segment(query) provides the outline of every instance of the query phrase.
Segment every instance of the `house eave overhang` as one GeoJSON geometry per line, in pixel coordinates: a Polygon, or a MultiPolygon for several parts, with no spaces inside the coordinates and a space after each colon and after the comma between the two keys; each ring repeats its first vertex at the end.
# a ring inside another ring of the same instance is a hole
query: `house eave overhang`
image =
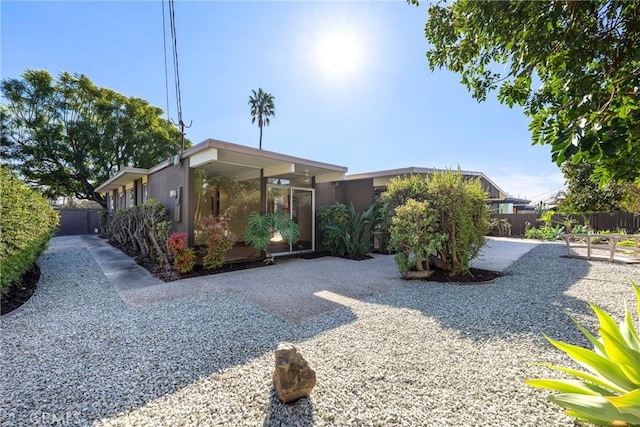
{"type": "Polygon", "coordinates": [[[235,169],[244,176],[260,176],[260,172],[265,177],[313,177],[317,183],[343,180],[347,171],[347,167],[320,162],[265,150],[258,149],[213,139],[208,139],[190,148],[182,154],[182,158],[189,158],[190,167],[202,167],[214,169],[218,167],[228,170],[235,169]]]}
{"type": "Polygon", "coordinates": [[[119,170],[116,174],[100,185],[94,190],[98,193],[107,193],[126,185],[149,174],[149,169],[126,167],[119,170]]]}

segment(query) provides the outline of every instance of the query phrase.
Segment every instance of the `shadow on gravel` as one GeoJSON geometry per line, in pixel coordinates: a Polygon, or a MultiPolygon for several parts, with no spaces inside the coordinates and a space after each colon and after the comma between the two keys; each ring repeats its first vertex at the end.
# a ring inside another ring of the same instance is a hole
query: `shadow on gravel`
{"type": "Polygon", "coordinates": [[[497,279],[494,284],[474,285],[456,285],[431,282],[407,282],[403,288],[376,298],[371,302],[421,311],[424,315],[436,319],[443,327],[458,330],[462,337],[479,340],[494,338],[505,338],[515,335],[531,335],[536,342],[545,342],[541,332],[549,333],[556,339],[587,344],[584,337],[575,326],[566,313],[591,313],[586,303],[564,293],[576,282],[587,275],[590,267],[585,260],[561,258],[566,249],[559,245],[544,244],[536,247],[509,268],[505,276],[497,279]]]}
{"type": "MultiPolygon", "coordinates": [[[[138,410],[159,399],[173,395],[205,378],[272,353],[279,342],[301,342],[332,329],[354,322],[357,318],[350,309],[342,307],[313,321],[299,324],[284,321],[226,289],[203,295],[196,295],[165,303],[158,303],[127,309],[80,240],[56,237],[41,260],[43,275],[35,296],[18,315],[1,320],[3,356],[0,360],[2,398],[0,402],[0,425],[59,425],[126,424],[126,412],[138,410]]],[[[270,410],[265,420],[304,420],[313,423],[313,408],[308,398],[291,405],[281,405],[272,394],[270,410]]],[[[272,372],[272,357],[265,366],[256,368],[272,372]]],[[[257,391],[261,384],[254,384],[257,391]]]]}
{"type": "Polygon", "coordinates": [[[306,427],[314,425],[314,407],[311,398],[302,398],[289,404],[283,404],[277,397],[273,386],[270,391],[270,400],[263,424],[263,427],[284,426],[293,426],[306,427]]]}
{"type": "MultiPolygon", "coordinates": [[[[101,272],[91,255],[79,240],[55,238],[41,262],[42,274],[41,286],[20,315],[1,321],[3,356],[0,360],[1,382],[4,397],[0,401],[0,417],[3,425],[51,424],[53,420],[67,420],[70,425],[99,423],[128,424],[117,415],[136,410],[190,386],[197,386],[198,380],[270,354],[280,341],[302,342],[330,330],[354,322],[357,318],[352,310],[314,295],[325,290],[364,302],[418,310],[464,336],[477,340],[520,334],[534,334],[541,339],[540,331],[555,331],[550,325],[571,323],[564,311],[585,312],[585,303],[563,294],[576,281],[587,274],[590,265],[586,261],[560,258],[564,248],[558,245],[540,245],[511,267],[506,276],[489,285],[460,285],[406,282],[400,279],[391,256],[358,262],[333,258],[287,261],[254,274],[245,271],[226,276],[226,282],[213,292],[185,297],[169,302],[127,308],[101,272]]],[[[313,425],[314,410],[311,400],[302,399],[293,405],[281,405],[271,390],[271,401],[263,425],[287,425],[294,419],[302,425],[313,425]]],[[[553,334],[555,338],[576,342],[582,336],[577,331],[575,336],[553,334]]],[[[272,370],[272,358],[267,358],[268,366],[260,367],[259,377],[272,370]]]]}

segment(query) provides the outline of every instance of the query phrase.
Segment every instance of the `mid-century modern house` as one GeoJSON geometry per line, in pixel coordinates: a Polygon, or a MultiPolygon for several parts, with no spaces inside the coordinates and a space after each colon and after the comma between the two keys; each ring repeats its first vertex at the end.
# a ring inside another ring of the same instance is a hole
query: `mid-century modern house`
{"type": "MultiPolygon", "coordinates": [[[[420,168],[407,168],[346,176],[347,167],[314,161],[212,139],[208,139],[149,169],[124,168],[98,187],[97,191],[106,195],[109,215],[119,209],[140,205],[150,199],[160,200],[166,207],[173,222],[172,231],[188,233],[190,246],[203,243],[198,224],[199,220],[210,215],[227,218],[230,229],[240,240],[228,255],[228,259],[242,258],[245,253],[242,238],[249,213],[254,212],[269,212],[285,210],[300,227],[300,239],[293,247],[275,240],[268,252],[279,254],[319,249],[320,243],[316,239],[316,210],[336,202],[353,203],[357,210],[364,211],[374,200],[376,195],[383,191],[391,178],[404,175],[433,173],[434,169],[420,168]]],[[[479,177],[490,198],[489,203],[498,206],[507,199],[507,195],[481,172],[462,172],[467,177],[479,177]]]]}

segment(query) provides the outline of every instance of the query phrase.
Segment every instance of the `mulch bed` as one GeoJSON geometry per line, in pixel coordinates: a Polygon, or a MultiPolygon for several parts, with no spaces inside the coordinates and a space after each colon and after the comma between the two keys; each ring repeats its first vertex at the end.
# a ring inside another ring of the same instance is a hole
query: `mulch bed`
{"type": "Polygon", "coordinates": [[[448,272],[436,269],[431,276],[423,280],[434,282],[465,284],[475,284],[492,281],[497,278],[504,276],[504,273],[494,271],[472,268],[471,268],[468,275],[460,275],[450,276],[448,272]]]}
{"type": "Polygon", "coordinates": [[[169,282],[189,278],[204,276],[254,268],[265,267],[272,264],[265,263],[263,260],[247,260],[249,261],[236,262],[225,264],[220,268],[216,269],[206,269],[201,265],[195,265],[193,271],[186,273],[180,273],[172,270],[166,271],[168,270],[161,269],[154,265],[153,267],[145,265],[139,262],[139,264],[146,268],[151,274],[165,282],[169,282]]]}
{"type": "Polygon", "coordinates": [[[34,264],[22,277],[19,282],[10,287],[7,293],[2,295],[0,299],[0,315],[3,315],[12,312],[24,304],[35,293],[40,276],[40,270],[37,264],[34,264]]]}
{"type": "Polygon", "coordinates": [[[157,264],[145,258],[134,252],[128,247],[122,247],[113,241],[109,240],[107,242],[133,259],[136,263],[144,268],[155,277],[165,282],[169,282],[189,278],[205,276],[241,270],[268,266],[269,264],[264,262],[264,259],[252,259],[225,263],[221,268],[215,269],[204,269],[203,265],[199,264],[195,265],[193,271],[186,273],[182,273],[172,270],[167,270],[158,266],[157,264]]]}

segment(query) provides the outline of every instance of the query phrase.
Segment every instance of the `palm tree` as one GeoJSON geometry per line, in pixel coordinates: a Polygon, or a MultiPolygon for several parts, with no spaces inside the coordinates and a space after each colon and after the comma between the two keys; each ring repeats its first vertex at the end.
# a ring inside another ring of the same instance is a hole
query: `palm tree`
{"type": "Polygon", "coordinates": [[[264,92],[262,88],[259,88],[258,91],[252,90],[252,94],[249,98],[249,104],[251,108],[252,123],[255,123],[257,119],[260,131],[259,148],[262,149],[262,132],[263,126],[268,126],[270,123],[270,117],[275,117],[275,107],[273,95],[264,92]]]}

